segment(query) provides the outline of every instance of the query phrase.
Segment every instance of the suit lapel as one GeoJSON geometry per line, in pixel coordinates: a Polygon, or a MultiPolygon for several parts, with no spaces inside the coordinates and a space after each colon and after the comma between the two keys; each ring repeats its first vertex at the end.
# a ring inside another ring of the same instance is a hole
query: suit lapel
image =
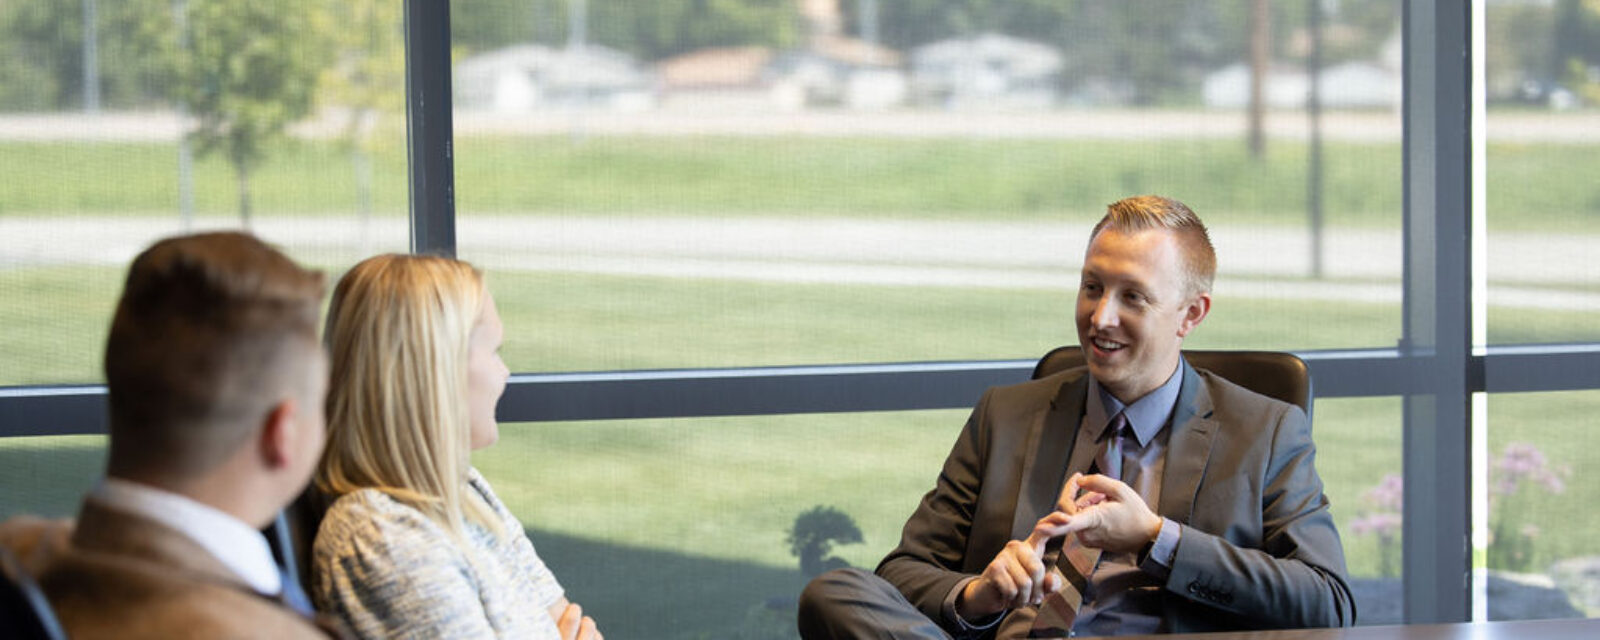
{"type": "Polygon", "coordinates": [[[1030,533],[1038,519],[1052,511],[1065,481],[1072,471],[1086,470],[1094,452],[1085,452],[1074,446],[1082,418],[1088,386],[1087,373],[1073,374],[1067,372],[1054,398],[1035,418],[1031,446],[1026,447],[1021,476],[1021,489],[1016,506],[1012,528],[1013,538],[1030,533]]]}
{"type": "Polygon", "coordinates": [[[1187,362],[1182,361],[1183,379],[1172,416],[1158,514],[1181,523],[1190,522],[1199,485],[1205,473],[1217,431],[1211,398],[1198,374],[1187,362]]]}

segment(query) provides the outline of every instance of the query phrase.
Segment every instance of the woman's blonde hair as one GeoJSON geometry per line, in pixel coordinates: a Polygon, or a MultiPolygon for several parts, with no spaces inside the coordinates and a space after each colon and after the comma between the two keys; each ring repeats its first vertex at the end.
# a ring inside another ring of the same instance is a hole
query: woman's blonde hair
{"type": "Polygon", "coordinates": [[[460,538],[465,517],[501,534],[497,518],[484,500],[466,487],[472,446],[467,384],[470,336],[486,307],[487,294],[482,273],[466,262],[442,257],[387,254],[363,260],[342,277],[333,292],[325,332],[331,363],[327,410],[329,437],[316,476],[316,487],[331,498],[371,487],[419,510],[460,538]]]}

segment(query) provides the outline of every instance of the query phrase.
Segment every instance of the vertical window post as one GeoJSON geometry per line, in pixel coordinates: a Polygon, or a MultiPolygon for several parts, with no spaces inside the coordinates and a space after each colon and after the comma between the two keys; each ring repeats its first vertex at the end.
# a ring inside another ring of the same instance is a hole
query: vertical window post
{"type": "Polygon", "coordinates": [[[1450,623],[1470,620],[1470,404],[1472,387],[1471,328],[1470,11],[1469,3],[1447,0],[1410,0],[1404,4],[1404,57],[1405,250],[1402,357],[1427,363],[1424,388],[1404,397],[1404,608],[1407,623],[1450,623]]]}
{"type": "Polygon", "coordinates": [[[450,41],[450,3],[446,0],[405,0],[406,90],[410,195],[411,249],[413,253],[429,253],[454,257],[456,251],[453,170],[453,139],[450,41]]]}

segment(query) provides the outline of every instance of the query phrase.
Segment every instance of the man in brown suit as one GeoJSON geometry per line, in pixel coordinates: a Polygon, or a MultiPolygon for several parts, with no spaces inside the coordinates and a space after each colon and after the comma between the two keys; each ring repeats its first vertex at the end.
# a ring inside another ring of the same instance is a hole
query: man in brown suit
{"type": "Polygon", "coordinates": [[[68,634],[73,638],[120,637],[292,638],[324,636],[297,585],[284,581],[260,531],[305,485],[323,447],[327,362],[315,335],[323,286],[321,274],[303,269],[253,237],[235,232],[175,237],[156,243],[133,261],[112,323],[105,354],[110,431],[107,477],[85,498],[75,524],[21,517],[0,525],[0,544],[9,547],[35,577],[68,634]]]}

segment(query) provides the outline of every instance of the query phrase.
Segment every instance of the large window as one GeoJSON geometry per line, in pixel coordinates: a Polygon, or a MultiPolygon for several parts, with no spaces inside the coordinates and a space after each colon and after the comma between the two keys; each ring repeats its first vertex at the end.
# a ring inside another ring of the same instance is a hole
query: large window
{"type": "MultiPolygon", "coordinates": [[[[407,210],[401,13],[398,3],[294,1],[244,4],[214,0],[44,1],[0,5],[0,50],[7,61],[0,73],[0,171],[7,176],[0,203],[0,386],[99,383],[105,336],[128,263],[139,251],[161,237],[202,230],[246,228],[328,275],[329,287],[343,269],[372,252],[406,251],[407,210]]],[[[82,494],[103,471],[103,436],[46,436],[0,439],[0,514],[33,513],[72,515],[82,494]]],[[[29,410],[12,404],[0,412],[27,424],[22,433],[93,433],[102,419],[94,408],[71,412],[29,410]]]]}
{"type": "Polygon", "coordinates": [[[1222,256],[1217,311],[1197,340],[1201,345],[1289,349],[1392,346],[1400,337],[1401,217],[1398,2],[1344,3],[1312,31],[1304,8],[1270,7],[1258,42],[1251,39],[1251,2],[1191,3],[1156,17],[1136,2],[1114,8],[1043,3],[745,2],[738,13],[699,3],[577,3],[507,0],[456,3],[453,24],[459,254],[495,270],[500,296],[534,308],[508,353],[512,369],[541,371],[1031,357],[1072,339],[1071,300],[1089,228],[1110,201],[1141,193],[1169,194],[1194,206],[1211,223],[1222,256]],[[1252,111],[1251,70],[1259,71],[1264,91],[1252,111]],[[1319,88],[1315,111],[1308,104],[1313,77],[1319,88]]]}
{"type": "Polygon", "coordinates": [[[1187,347],[1301,351],[1316,373],[1318,462],[1344,542],[1364,624],[1589,615],[1599,586],[1581,570],[1592,554],[1567,514],[1582,512],[1584,399],[1600,386],[1593,317],[1600,276],[1582,258],[1594,229],[1600,7],[1586,0],[1467,3],[1385,0],[1101,3],[853,0],[658,1],[456,0],[449,26],[401,16],[425,1],[283,2],[264,10],[216,0],[50,1],[0,7],[0,46],[15,63],[0,71],[0,166],[19,179],[0,195],[0,434],[46,434],[0,440],[0,513],[68,514],[101,467],[103,440],[98,425],[98,369],[100,345],[126,260],[156,237],[189,229],[247,226],[333,276],[362,256],[414,246],[450,251],[486,268],[507,327],[506,361],[518,375],[501,406],[503,441],[475,458],[566,586],[618,638],[678,630],[680,637],[783,637],[793,633],[793,599],[806,577],[788,539],[801,513],[859,528],[861,543],[842,533],[822,558],[871,567],[893,543],[983,385],[1019,381],[1044,350],[1073,341],[1072,299],[1089,226],[1114,199],[1155,192],[1188,202],[1210,223],[1220,258],[1213,313],[1187,347]],[[243,168],[202,132],[208,115],[251,103],[280,120],[243,168]],[[1474,181],[1466,62],[1472,19],[1483,32],[1482,180],[1474,181]],[[1504,463],[1540,455],[1555,477],[1528,475],[1506,493],[1504,463]],[[230,46],[240,24],[257,40],[286,39],[265,49],[230,46]],[[421,97],[442,78],[454,85],[450,105],[421,97]],[[1474,256],[1488,292],[1469,306],[1474,256]],[[408,99],[403,24],[415,55],[408,99]],[[1476,552],[1456,553],[1450,539],[1470,532],[1476,552]],[[454,230],[443,242],[417,238],[419,228],[454,230]],[[728,605],[706,612],[702,584],[728,605]],[[448,196],[413,204],[407,187],[448,196]],[[1469,413],[1468,395],[1482,391],[1487,412],[1469,413]],[[1459,579],[1476,567],[1476,596],[1459,579]]]}
{"type": "MultiPolygon", "coordinates": [[[[1600,5],[1566,0],[1554,2],[1500,2],[1485,7],[1484,35],[1485,153],[1484,209],[1486,220],[1487,340],[1491,345],[1590,342],[1600,338],[1600,271],[1587,256],[1600,238],[1600,184],[1586,174],[1600,150],[1600,5]]],[[[1481,483],[1476,546],[1485,570],[1485,608],[1489,619],[1600,616],[1596,585],[1587,572],[1600,552],[1581,532],[1592,528],[1584,506],[1600,463],[1589,444],[1595,391],[1550,393],[1491,393],[1484,397],[1486,422],[1478,443],[1481,483]]]]}

